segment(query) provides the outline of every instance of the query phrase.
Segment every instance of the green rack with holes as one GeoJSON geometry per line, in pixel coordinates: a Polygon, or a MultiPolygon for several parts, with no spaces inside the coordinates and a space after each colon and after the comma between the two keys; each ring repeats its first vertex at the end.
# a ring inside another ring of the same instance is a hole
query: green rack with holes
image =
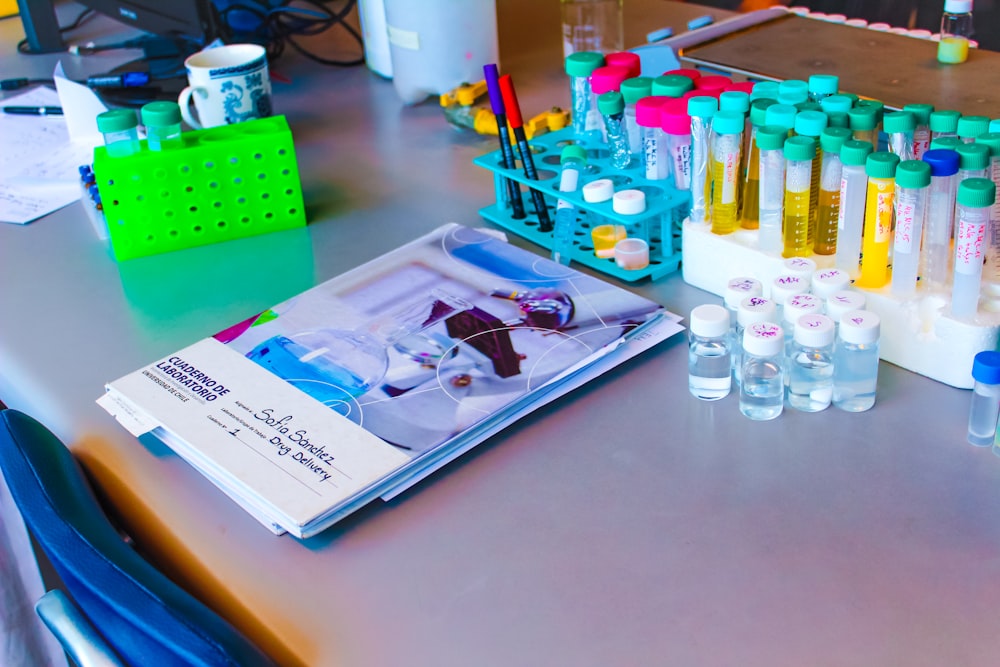
{"type": "Polygon", "coordinates": [[[306,222],[302,194],[291,131],[283,115],[238,124],[182,133],[183,146],[172,150],[150,151],[142,141],[140,151],[128,157],[110,157],[103,146],[95,148],[93,168],[115,257],[118,261],[303,226],[306,222]]]}
{"type": "Polygon", "coordinates": [[[518,156],[517,169],[504,168],[500,149],[474,158],[473,163],[494,173],[496,202],[480,210],[480,216],[549,250],[552,246],[552,232],[541,232],[528,187],[535,188],[544,194],[550,217],[554,222],[556,201],[561,198],[573,203],[577,214],[572,261],[628,282],[650,279],[654,280],[678,270],[681,262],[682,223],[689,204],[689,194],[675,189],[672,179],[654,180],[645,178],[645,167],[642,160],[633,156],[631,163],[625,170],[612,167],[607,146],[599,140],[576,137],[571,127],[534,137],[529,143],[539,180],[530,180],[525,175],[518,156]],[[641,220],[650,231],[650,263],[645,269],[629,270],[619,267],[613,259],[599,258],[594,254],[590,233],[591,227],[600,224],[616,224],[631,227],[641,220]],[[632,216],[618,214],[612,210],[612,202],[588,203],[581,197],[584,184],[600,178],[612,179],[615,191],[637,188],[645,193],[647,205],[645,213],[632,216]],[[559,192],[560,155],[563,147],[571,143],[581,144],[587,151],[587,167],[580,179],[578,191],[571,193],[559,192]],[[526,217],[519,219],[514,218],[508,202],[504,179],[513,179],[521,185],[526,217]]]}

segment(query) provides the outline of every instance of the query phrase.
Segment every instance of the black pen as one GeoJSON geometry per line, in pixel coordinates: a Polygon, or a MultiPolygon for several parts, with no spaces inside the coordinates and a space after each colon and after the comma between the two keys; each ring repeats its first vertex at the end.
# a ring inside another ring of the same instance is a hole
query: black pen
{"type": "Polygon", "coordinates": [[[3,106],[3,113],[15,115],[35,115],[39,116],[56,115],[63,115],[63,108],[56,106],[3,106]]]}
{"type": "MultiPolygon", "coordinates": [[[[509,123],[514,133],[525,174],[531,180],[538,180],[538,176],[524,129],[520,109],[513,86],[512,79],[508,73],[499,77],[499,83],[509,123]]],[[[539,190],[529,187],[530,192],[539,222],[539,232],[552,232],[553,224],[549,216],[543,193],[539,190]]]]}
{"type": "MultiPolygon", "coordinates": [[[[516,169],[516,164],[507,125],[507,118],[504,104],[498,80],[499,76],[496,64],[488,64],[483,67],[492,110],[496,121],[501,151],[503,166],[508,169],[516,169]]],[[[514,179],[504,179],[513,213],[512,218],[521,219],[525,217],[525,213],[521,196],[520,186],[514,179]]]]}

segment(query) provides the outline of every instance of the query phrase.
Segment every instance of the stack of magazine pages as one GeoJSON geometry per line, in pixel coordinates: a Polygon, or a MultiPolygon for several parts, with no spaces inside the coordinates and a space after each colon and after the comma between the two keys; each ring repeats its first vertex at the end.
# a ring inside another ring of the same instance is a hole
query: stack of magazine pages
{"type": "Polygon", "coordinates": [[[152,433],[275,533],[309,538],[375,498],[389,499],[521,417],[682,330],[679,318],[648,299],[517,247],[487,231],[450,224],[108,384],[99,403],[135,436],[152,433]]]}

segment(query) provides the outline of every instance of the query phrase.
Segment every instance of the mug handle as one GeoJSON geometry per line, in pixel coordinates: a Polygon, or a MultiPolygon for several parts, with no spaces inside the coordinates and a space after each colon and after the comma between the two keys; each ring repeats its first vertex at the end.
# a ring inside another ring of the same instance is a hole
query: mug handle
{"type": "Polygon", "coordinates": [[[202,90],[201,88],[192,86],[187,86],[180,93],[178,99],[178,103],[182,117],[192,128],[199,130],[203,129],[202,125],[192,116],[190,107],[191,97],[195,91],[202,90]]]}

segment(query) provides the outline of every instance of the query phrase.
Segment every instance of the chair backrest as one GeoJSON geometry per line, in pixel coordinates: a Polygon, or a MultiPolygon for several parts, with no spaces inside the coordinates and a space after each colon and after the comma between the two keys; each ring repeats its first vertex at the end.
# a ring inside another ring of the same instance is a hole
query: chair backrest
{"type": "Polygon", "coordinates": [[[68,448],[42,424],[23,413],[10,409],[0,412],[0,469],[28,528],[43,549],[74,600],[122,659],[131,665],[182,666],[204,666],[273,667],[274,663],[240,632],[160,572],[124,542],[99,505],[80,466],[68,448]]]}

